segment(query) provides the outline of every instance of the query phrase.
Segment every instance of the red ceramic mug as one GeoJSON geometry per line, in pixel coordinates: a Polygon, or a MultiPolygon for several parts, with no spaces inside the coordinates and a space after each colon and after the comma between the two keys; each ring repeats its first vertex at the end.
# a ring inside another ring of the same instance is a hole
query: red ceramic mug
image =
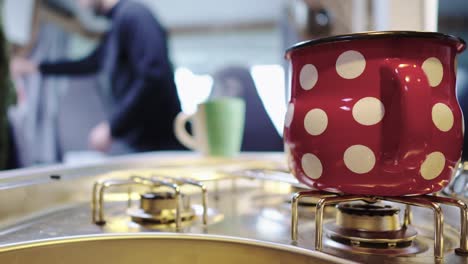
{"type": "Polygon", "coordinates": [[[465,49],[465,42],[459,38],[439,33],[391,31],[362,33],[331,37],[300,43],[289,49],[286,54],[291,63],[291,98],[285,120],[284,139],[290,167],[300,182],[317,189],[350,194],[390,196],[425,194],[439,191],[449,183],[455,167],[461,156],[463,136],[463,118],[455,94],[456,70],[456,55],[465,49]]]}

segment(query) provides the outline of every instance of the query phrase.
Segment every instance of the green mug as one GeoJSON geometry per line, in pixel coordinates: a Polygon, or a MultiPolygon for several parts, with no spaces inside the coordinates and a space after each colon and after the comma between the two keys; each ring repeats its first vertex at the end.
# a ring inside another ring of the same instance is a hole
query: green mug
{"type": "Polygon", "coordinates": [[[245,116],[245,103],[242,99],[236,98],[221,98],[202,103],[198,105],[197,110],[194,114],[189,115],[182,112],[177,115],[174,124],[175,135],[180,142],[188,148],[194,150],[199,151],[205,155],[223,157],[231,157],[236,155],[240,152],[244,130],[245,116]],[[191,122],[192,126],[192,136],[186,131],[186,122],[191,122]]]}

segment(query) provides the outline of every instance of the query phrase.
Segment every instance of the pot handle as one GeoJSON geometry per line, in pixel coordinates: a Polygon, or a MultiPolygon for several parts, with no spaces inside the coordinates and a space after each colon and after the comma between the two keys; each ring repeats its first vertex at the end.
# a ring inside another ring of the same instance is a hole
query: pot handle
{"type": "Polygon", "coordinates": [[[386,105],[391,108],[387,110],[387,124],[384,123],[384,138],[391,140],[384,148],[384,156],[407,167],[419,165],[420,161],[420,155],[423,154],[429,130],[427,117],[431,115],[430,100],[432,87],[429,84],[428,79],[421,66],[409,61],[405,61],[400,59],[387,59],[381,69],[381,93],[393,92],[393,96],[386,96],[390,100],[386,105]]]}

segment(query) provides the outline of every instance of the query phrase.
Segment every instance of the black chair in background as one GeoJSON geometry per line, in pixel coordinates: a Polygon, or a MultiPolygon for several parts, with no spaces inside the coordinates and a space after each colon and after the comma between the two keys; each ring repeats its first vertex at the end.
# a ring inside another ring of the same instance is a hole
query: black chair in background
{"type": "Polygon", "coordinates": [[[239,97],[246,101],[246,114],[244,136],[242,146],[242,151],[283,151],[283,140],[277,132],[269,116],[265,109],[256,87],[253,79],[248,69],[240,66],[230,66],[222,69],[214,74],[214,81],[210,99],[222,97],[239,97]]]}
{"type": "MultiPolygon", "coordinates": [[[[458,68],[457,77],[457,97],[464,116],[464,122],[465,128],[468,128],[468,71],[464,68],[460,67],[458,68]]],[[[468,136],[465,132],[464,139],[462,159],[463,161],[467,161],[468,159],[468,136]]]]}

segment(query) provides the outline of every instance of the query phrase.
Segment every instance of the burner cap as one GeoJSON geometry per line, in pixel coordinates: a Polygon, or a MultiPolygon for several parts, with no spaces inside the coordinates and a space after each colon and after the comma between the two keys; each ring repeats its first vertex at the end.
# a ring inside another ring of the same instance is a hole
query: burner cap
{"type": "MultiPolygon", "coordinates": [[[[159,214],[163,210],[171,209],[169,210],[175,210],[177,206],[177,202],[175,198],[175,194],[168,192],[159,192],[157,193],[153,192],[141,194],[140,204],[140,208],[144,210],[146,213],[155,214],[159,214]]],[[[181,199],[189,199],[182,195],[181,195],[181,199]]]]}
{"type": "Polygon", "coordinates": [[[172,193],[168,192],[160,192],[156,193],[154,192],[151,192],[147,193],[141,194],[141,199],[150,200],[161,200],[174,199],[175,197],[176,196],[172,193]]]}
{"type": "Polygon", "coordinates": [[[399,213],[400,209],[392,206],[381,203],[377,203],[371,204],[360,202],[352,202],[350,203],[342,203],[337,205],[337,209],[342,213],[346,214],[362,216],[391,216],[399,213]]]}
{"type": "MultiPolygon", "coordinates": [[[[176,194],[169,192],[149,192],[147,193],[141,194],[140,204],[140,208],[129,208],[128,213],[134,222],[142,224],[168,224],[176,221],[176,210],[178,201],[176,199],[176,194]]],[[[195,215],[195,213],[190,204],[190,200],[188,196],[181,194],[180,197],[180,216],[182,221],[192,220],[195,215]]]]}

